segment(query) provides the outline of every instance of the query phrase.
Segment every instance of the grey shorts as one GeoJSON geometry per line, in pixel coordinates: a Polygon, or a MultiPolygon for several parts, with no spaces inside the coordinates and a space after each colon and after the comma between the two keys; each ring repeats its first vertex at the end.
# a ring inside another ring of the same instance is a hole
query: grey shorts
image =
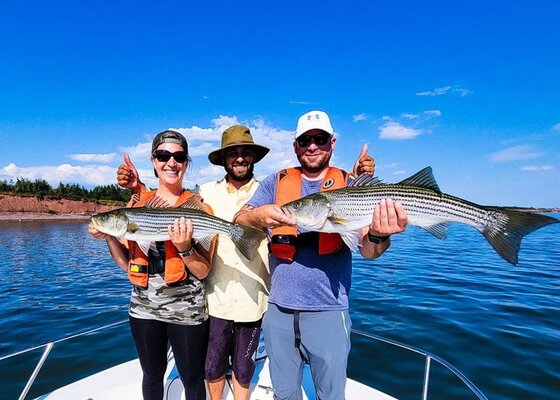
{"type": "Polygon", "coordinates": [[[255,353],[259,343],[261,320],[245,323],[241,323],[209,316],[209,338],[205,366],[205,378],[208,380],[215,380],[225,375],[230,367],[234,373],[237,381],[243,385],[248,385],[251,381],[255,368],[255,353]]]}

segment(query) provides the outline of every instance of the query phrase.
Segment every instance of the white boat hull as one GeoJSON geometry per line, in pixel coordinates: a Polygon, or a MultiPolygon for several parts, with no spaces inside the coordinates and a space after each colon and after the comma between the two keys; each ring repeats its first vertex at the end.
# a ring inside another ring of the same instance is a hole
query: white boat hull
{"type": "MultiPolygon", "coordinates": [[[[80,399],[103,400],[137,400],[142,398],[141,386],[142,372],[138,359],[135,359],[100,372],[58,389],[40,398],[42,400],[59,400],[80,399]]],[[[257,367],[251,384],[250,395],[250,400],[273,400],[273,392],[269,372],[267,358],[262,358],[257,361],[257,367]]],[[[396,400],[396,399],[354,380],[347,379],[346,396],[347,400],[396,400]]],[[[184,400],[183,387],[174,364],[173,356],[170,357],[165,377],[164,400],[184,400]]],[[[303,399],[308,400],[316,399],[309,368],[305,368],[302,385],[303,399]]],[[[223,396],[223,400],[233,400],[233,395],[227,384],[223,396]]]]}

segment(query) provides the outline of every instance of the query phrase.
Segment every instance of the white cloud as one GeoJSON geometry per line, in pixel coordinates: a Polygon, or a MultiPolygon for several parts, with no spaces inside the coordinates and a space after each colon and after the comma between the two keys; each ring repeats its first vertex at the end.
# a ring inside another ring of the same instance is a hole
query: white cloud
{"type": "Polygon", "coordinates": [[[313,103],[308,101],[301,101],[293,100],[288,102],[291,104],[306,105],[310,105],[315,104],[317,103],[313,103]]]}
{"type": "Polygon", "coordinates": [[[438,117],[442,115],[442,112],[439,110],[435,110],[436,109],[432,110],[428,110],[424,111],[424,115],[425,114],[438,117]]]}
{"type": "Polygon", "coordinates": [[[556,123],[558,124],[555,124],[552,128],[553,131],[558,132],[560,133],[560,123],[556,123]]]}
{"type": "Polygon", "coordinates": [[[409,113],[403,113],[405,114],[401,114],[401,117],[407,119],[414,119],[418,118],[418,116],[417,114],[409,113]]]}
{"type": "MultiPolygon", "coordinates": [[[[250,129],[255,142],[271,149],[268,155],[255,166],[255,173],[259,179],[282,168],[297,164],[292,145],[294,138],[294,132],[272,126],[262,118],[258,118],[252,121],[241,121],[235,116],[220,115],[216,118],[211,120],[208,127],[198,126],[175,128],[185,135],[189,143],[189,154],[193,160],[186,174],[184,183],[185,187],[189,187],[206,182],[212,179],[220,179],[225,173],[223,167],[211,165],[207,158],[208,153],[220,147],[222,132],[228,127],[235,124],[247,125],[250,129]]],[[[68,155],[71,159],[82,162],[87,162],[89,165],[75,165],[67,164],[31,167],[19,167],[14,162],[0,168],[0,176],[5,180],[23,178],[31,180],[43,179],[53,186],[58,186],[59,182],[68,183],[75,183],[86,186],[93,186],[115,184],[116,171],[122,160],[122,154],[127,153],[138,170],[141,180],[151,187],[157,187],[157,180],[154,176],[150,159],[151,143],[152,139],[151,135],[145,137],[145,141],[140,141],[132,145],[119,147],[118,152],[105,154],[95,154],[79,153],[68,155]]]]}
{"type": "Polygon", "coordinates": [[[473,93],[468,89],[462,87],[458,85],[453,86],[445,86],[436,88],[432,90],[417,92],[416,95],[421,96],[439,96],[447,94],[452,93],[458,94],[461,98],[473,93]]]}
{"type": "Polygon", "coordinates": [[[72,154],[68,155],[69,158],[77,161],[88,162],[109,163],[116,159],[118,153],[109,153],[107,154],[72,154]]]}
{"type": "Polygon", "coordinates": [[[362,113],[353,116],[353,121],[356,122],[363,121],[367,120],[368,116],[366,115],[368,114],[362,113]]]}
{"type": "Polygon", "coordinates": [[[506,162],[524,160],[528,160],[538,158],[545,153],[533,150],[531,146],[521,145],[519,146],[515,146],[504,149],[495,153],[491,154],[490,160],[494,162],[506,162]]]}
{"type": "Polygon", "coordinates": [[[422,134],[422,130],[418,129],[410,128],[404,126],[398,123],[393,121],[389,121],[379,128],[379,139],[396,140],[405,140],[412,139],[422,134]]]}
{"type": "Polygon", "coordinates": [[[554,167],[549,165],[546,165],[542,166],[526,166],[522,167],[523,172],[524,171],[535,172],[547,171],[554,170],[554,167]]]}
{"type": "Polygon", "coordinates": [[[406,171],[404,170],[396,170],[398,171],[394,171],[393,174],[394,175],[402,175],[406,174],[406,171]]]}
{"type": "Polygon", "coordinates": [[[25,178],[33,181],[39,179],[45,179],[51,186],[56,187],[60,182],[67,183],[78,183],[81,185],[90,185],[94,186],[115,183],[116,172],[116,168],[104,165],[73,166],[69,164],[63,164],[56,166],[20,167],[13,163],[11,163],[2,169],[3,173],[15,179],[20,178],[25,178]]]}

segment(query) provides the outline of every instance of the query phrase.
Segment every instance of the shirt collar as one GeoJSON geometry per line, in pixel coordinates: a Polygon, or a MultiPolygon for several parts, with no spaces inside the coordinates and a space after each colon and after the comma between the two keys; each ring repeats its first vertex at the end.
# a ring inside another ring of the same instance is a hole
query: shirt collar
{"type": "Polygon", "coordinates": [[[219,184],[225,186],[226,191],[229,193],[234,193],[239,191],[242,192],[246,192],[250,191],[253,186],[256,182],[256,180],[254,176],[252,177],[250,181],[245,184],[238,189],[237,189],[232,185],[227,182],[226,175],[223,179],[219,181],[219,184]]]}

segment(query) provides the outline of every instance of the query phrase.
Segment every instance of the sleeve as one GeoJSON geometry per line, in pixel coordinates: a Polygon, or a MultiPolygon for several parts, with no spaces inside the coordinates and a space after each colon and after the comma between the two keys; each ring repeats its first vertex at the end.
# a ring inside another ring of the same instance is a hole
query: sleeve
{"type": "Polygon", "coordinates": [[[246,204],[253,207],[258,207],[269,204],[275,204],[276,182],[276,174],[273,174],[266,177],[259,185],[259,186],[251,198],[246,204]]]}

